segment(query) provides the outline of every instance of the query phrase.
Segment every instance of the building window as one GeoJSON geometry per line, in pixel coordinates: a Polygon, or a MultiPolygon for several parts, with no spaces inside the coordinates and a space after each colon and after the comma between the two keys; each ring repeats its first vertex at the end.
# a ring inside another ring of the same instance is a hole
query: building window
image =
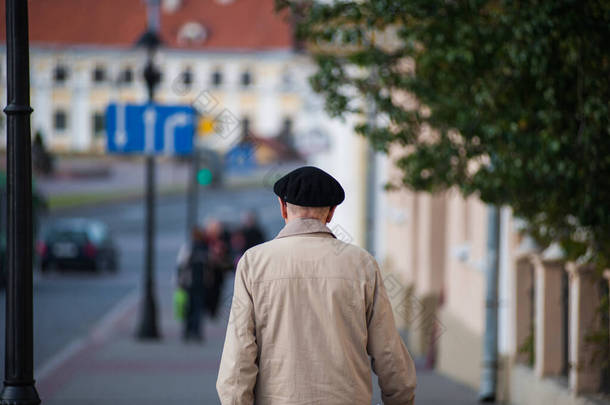
{"type": "Polygon", "coordinates": [[[284,87],[291,87],[293,84],[293,78],[291,70],[289,67],[285,67],[282,73],[281,78],[281,82],[284,87]]]}
{"type": "Polygon", "coordinates": [[[93,81],[96,83],[101,83],[105,81],[106,79],[106,71],[104,67],[100,66],[96,66],[93,72],[93,81]]]}
{"type": "Polygon", "coordinates": [[[222,74],[219,70],[215,70],[212,75],[212,82],[214,87],[218,87],[222,85],[222,81],[223,79],[222,74]]]}
{"type": "Polygon", "coordinates": [[[293,131],[293,121],[291,117],[285,117],[282,122],[282,127],[279,136],[283,143],[289,147],[294,148],[295,146],[293,131]]]}
{"type": "Polygon", "coordinates": [[[54,114],[54,129],[57,131],[62,131],[66,130],[67,126],[67,115],[66,111],[62,110],[56,110],[54,114]]]}
{"type": "Polygon", "coordinates": [[[288,117],[285,117],[282,124],[282,132],[285,133],[289,134],[292,133],[293,123],[292,118],[288,117]]]}
{"type": "Polygon", "coordinates": [[[61,85],[65,84],[68,78],[68,70],[66,66],[62,65],[57,65],[54,70],[53,74],[53,78],[55,83],[61,85]]]}
{"type": "Polygon", "coordinates": [[[118,80],[119,84],[126,85],[130,85],[133,81],[133,71],[131,68],[127,67],[122,70],[119,74],[118,80]]]}
{"type": "Polygon", "coordinates": [[[251,74],[249,71],[244,71],[241,76],[241,83],[243,87],[248,87],[250,86],[252,81],[251,74]]]}
{"type": "Polygon", "coordinates": [[[179,45],[199,45],[203,44],[206,40],[208,36],[208,32],[205,26],[198,22],[194,21],[190,21],[186,23],[179,29],[177,36],[179,45]]]}
{"type": "Polygon", "coordinates": [[[194,80],[193,75],[191,68],[186,68],[182,73],[182,82],[186,88],[190,88],[192,85],[194,80]]]}
{"type": "Polygon", "coordinates": [[[242,118],[242,138],[246,138],[249,136],[250,132],[250,121],[249,117],[246,117],[242,118]]]}
{"type": "Polygon", "coordinates": [[[92,116],[92,125],[93,133],[95,137],[99,137],[103,135],[105,130],[105,121],[104,114],[100,112],[95,112],[92,116]]]}

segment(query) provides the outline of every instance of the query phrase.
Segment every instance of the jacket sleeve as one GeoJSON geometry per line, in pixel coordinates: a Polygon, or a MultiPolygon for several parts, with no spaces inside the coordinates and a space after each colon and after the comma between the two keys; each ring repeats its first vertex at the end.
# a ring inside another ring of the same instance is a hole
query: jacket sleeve
{"type": "Polygon", "coordinates": [[[410,355],[397,331],[390,302],[383,283],[378,266],[373,260],[375,269],[375,278],[367,311],[368,337],[367,350],[371,360],[372,369],[378,377],[379,385],[381,390],[383,403],[387,405],[412,405],[414,400],[416,381],[415,367],[410,355]]]}
{"type": "Polygon", "coordinates": [[[255,323],[253,302],[250,288],[247,281],[247,260],[245,254],[238,264],[235,277],[234,294],[227,329],[225,342],[220,365],[216,387],[222,405],[252,405],[254,401],[254,389],[258,372],[257,355],[258,351],[255,330],[255,323]]]}

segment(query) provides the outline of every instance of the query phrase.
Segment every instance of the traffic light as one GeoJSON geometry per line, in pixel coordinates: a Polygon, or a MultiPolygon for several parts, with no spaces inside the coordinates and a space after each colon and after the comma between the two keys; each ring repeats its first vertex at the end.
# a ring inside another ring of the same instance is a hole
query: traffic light
{"type": "Polygon", "coordinates": [[[213,176],[211,170],[207,168],[201,168],[197,173],[197,181],[199,185],[208,185],[212,182],[212,178],[213,176]]]}

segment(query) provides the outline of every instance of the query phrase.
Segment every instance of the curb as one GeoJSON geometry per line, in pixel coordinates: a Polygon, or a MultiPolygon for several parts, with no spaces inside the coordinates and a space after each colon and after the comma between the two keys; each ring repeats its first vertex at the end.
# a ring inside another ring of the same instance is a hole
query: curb
{"type": "MultiPolygon", "coordinates": [[[[56,207],[51,207],[48,212],[51,213],[59,213],[75,209],[94,207],[109,204],[128,202],[135,201],[143,199],[145,195],[144,192],[139,192],[131,193],[126,190],[124,194],[109,196],[104,199],[104,194],[100,193],[98,200],[81,203],[68,204],[56,207]]],[[[185,194],[187,191],[187,187],[181,187],[177,188],[165,188],[158,189],[156,195],[161,197],[166,196],[172,196],[185,194]]],[[[92,193],[91,195],[96,195],[96,193],[92,193]]],[[[69,197],[69,194],[65,195],[69,197]]]]}

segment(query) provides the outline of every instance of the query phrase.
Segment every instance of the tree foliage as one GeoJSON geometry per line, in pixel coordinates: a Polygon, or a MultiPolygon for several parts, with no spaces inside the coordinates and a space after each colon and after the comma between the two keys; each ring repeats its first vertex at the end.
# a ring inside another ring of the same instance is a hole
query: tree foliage
{"type": "Polygon", "coordinates": [[[375,125],[359,124],[355,130],[368,138],[377,149],[387,151],[392,144],[402,145],[405,152],[396,162],[404,174],[402,183],[415,190],[438,191],[457,186],[466,195],[476,193],[484,202],[511,206],[516,215],[527,220],[532,232],[544,243],[560,241],[571,258],[582,257],[603,267],[608,265],[610,257],[610,132],[609,113],[610,91],[610,0],[513,1],[509,0],[372,0],[328,2],[277,0],[278,7],[291,9],[298,37],[307,44],[320,68],[311,79],[312,87],[325,97],[327,110],[333,115],[366,114],[373,102],[380,118],[375,125]]]}

